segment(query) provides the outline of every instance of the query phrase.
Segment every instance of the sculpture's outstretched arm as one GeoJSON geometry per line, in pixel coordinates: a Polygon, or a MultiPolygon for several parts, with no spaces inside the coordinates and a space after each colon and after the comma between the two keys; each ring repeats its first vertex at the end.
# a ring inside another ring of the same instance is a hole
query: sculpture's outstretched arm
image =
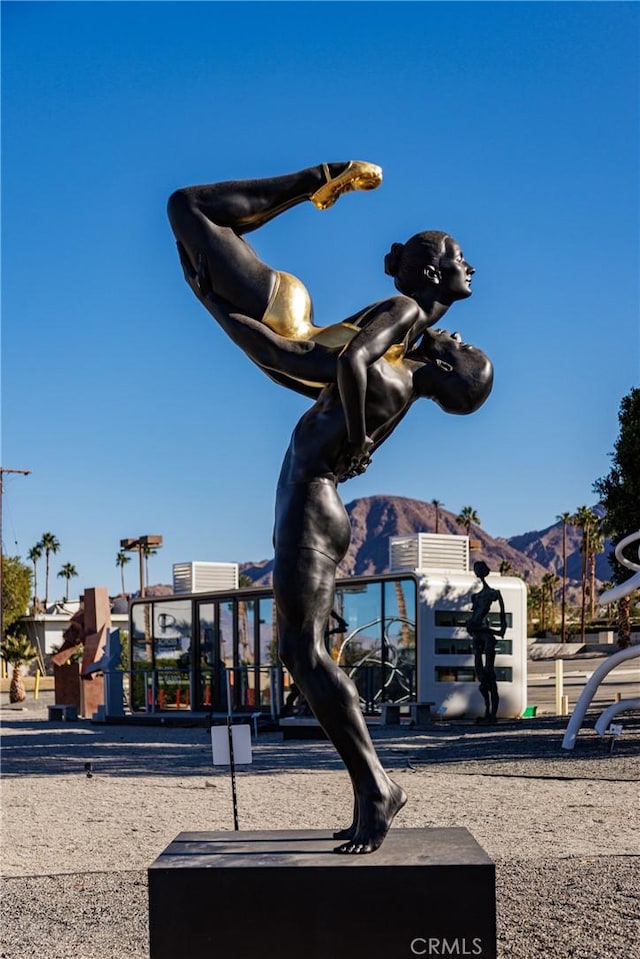
{"type": "Polygon", "coordinates": [[[365,325],[350,342],[339,358],[337,366],[337,380],[347,423],[348,440],[354,450],[363,449],[367,443],[367,433],[365,411],[365,403],[368,368],[393,347],[397,348],[399,358],[403,355],[405,339],[412,333],[412,341],[423,331],[418,324],[422,313],[416,301],[404,296],[395,296],[378,304],[370,314],[365,325]],[[413,332],[417,322],[418,330],[413,332]]]}
{"type": "Polygon", "coordinates": [[[501,593],[498,590],[498,600],[500,611],[500,628],[499,633],[501,637],[504,637],[507,628],[507,624],[504,601],[501,593]]]}

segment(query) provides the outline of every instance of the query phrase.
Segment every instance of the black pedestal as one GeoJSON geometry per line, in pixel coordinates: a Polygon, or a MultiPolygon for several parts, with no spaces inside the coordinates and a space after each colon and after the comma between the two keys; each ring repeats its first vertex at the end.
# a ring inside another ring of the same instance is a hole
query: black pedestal
{"type": "Polygon", "coordinates": [[[474,956],[480,959],[496,959],[495,867],[466,829],[392,829],[378,852],[363,856],[341,856],[331,852],[337,843],[327,832],[315,830],[294,831],[182,833],[149,868],[149,894],[151,959],[212,959],[219,956],[266,959],[410,959],[414,956],[474,956]]]}

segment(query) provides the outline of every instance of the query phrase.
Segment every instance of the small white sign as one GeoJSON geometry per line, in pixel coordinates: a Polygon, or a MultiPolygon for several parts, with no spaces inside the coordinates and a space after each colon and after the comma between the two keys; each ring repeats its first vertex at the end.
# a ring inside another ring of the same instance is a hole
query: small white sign
{"type": "MultiPolygon", "coordinates": [[[[234,760],[234,765],[247,765],[252,763],[251,736],[251,730],[249,724],[231,725],[234,760]]],[[[227,726],[211,726],[213,765],[230,765],[229,735],[227,726]]]]}
{"type": "Polygon", "coordinates": [[[623,730],[623,724],[615,724],[611,723],[607,731],[607,734],[614,737],[617,737],[621,735],[623,730]]]}

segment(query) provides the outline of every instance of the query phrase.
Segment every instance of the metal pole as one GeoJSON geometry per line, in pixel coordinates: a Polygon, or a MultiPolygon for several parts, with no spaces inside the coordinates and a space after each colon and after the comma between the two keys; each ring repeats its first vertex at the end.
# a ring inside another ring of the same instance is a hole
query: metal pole
{"type": "Polygon", "coordinates": [[[239,831],[235,769],[232,729],[231,698],[231,693],[229,672],[227,669],[226,674],[227,698],[227,726],[229,749],[230,769],[232,792],[232,799],[234,826],[235,831],[239,831]]]}
{"type": "Polygon", "coordinates": [[[563,686],[563,660],[558,658],[555,662],[555,701],[556,715],[561,716],[563,715],[562,708],[563,686]]]}

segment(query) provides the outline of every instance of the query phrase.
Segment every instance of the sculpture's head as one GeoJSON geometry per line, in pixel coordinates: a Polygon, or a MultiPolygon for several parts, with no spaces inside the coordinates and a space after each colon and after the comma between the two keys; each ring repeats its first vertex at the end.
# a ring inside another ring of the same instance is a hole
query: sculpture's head
{"type": "Polygon", "coordinates": [[[439,231],[426,231],[413,236],[405,244],[394,243],[385,258],[385,272],[394,278],[395,287],[406,295],[417,298],[427,292],[445,304],[469,297],[471,293],[471,278],[475,270],[466,260],[458,242],[447,234],[439,231]]]}
{"type": "Polygon", "coordinates": [[[414,374],[414,387],[420,396],[431,398],[446,412],[463,415],[474,412],[485,402],[493,387],[493,367],[489,358],[478,348],[462,342],[459,334],[441,330],[430,330],[422,339],[419,346],[408,355],[408,359],[416,359],[422,362],[414,374]]]}
{"type": "Polygon", "coordinates": [[[489,574],[490,570],[487,564],[483,561],[476,561],[473,567],[475,575],[480,579],[484,580],[489,574]]]}

